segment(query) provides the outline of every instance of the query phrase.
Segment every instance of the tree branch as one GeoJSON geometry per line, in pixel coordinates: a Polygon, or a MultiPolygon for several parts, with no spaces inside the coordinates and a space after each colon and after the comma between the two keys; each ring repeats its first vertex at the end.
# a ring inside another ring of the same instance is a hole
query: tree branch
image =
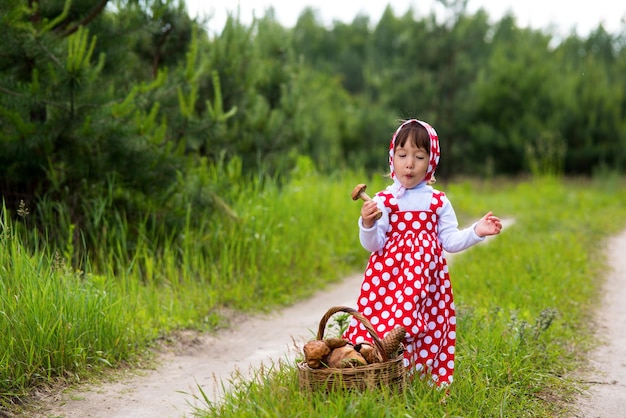
{"type": "Polygon", "coordinates": [[[79,27],[88,25],[92,21],[100,14],[105,7],[109,0],[100,0],[100,1],[85,18],[80,21],[64,31],[61,35],[62,37],[66,37],[72,34],[77,31],[79,27]]]}

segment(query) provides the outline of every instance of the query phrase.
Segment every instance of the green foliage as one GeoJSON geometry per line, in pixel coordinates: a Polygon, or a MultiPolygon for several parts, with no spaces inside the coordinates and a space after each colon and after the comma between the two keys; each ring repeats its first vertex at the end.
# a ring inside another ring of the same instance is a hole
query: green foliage
{"type": "MultiPolygon", "coordinates": [[[[7,211],[3,208],[0,224],[0,264],[2,268],[2,279],[0,283],[0,332],[1,336],[0,365],[0,405],[4,406],[12,398],[24,395],[30,388],[49,383],[61,377],[69,377],[68,373],[99,369],[112,366],[136,354],[129,348],[138,343],[146,343],[148,329],[137,327],[132,310],[120,309],[124,297],[119,295],[112,282],[103,276],[83,275],[67,266],[63,257],[57,251],[49,256],[44,252],[30,253],[13,231],[15,226],[8,220],[7,211]]],[[[135,301],[129,300],[123,303],[133,305],[135,301]]],[[[23,209],[22,216],[29,215],[23,209]]]]}
{"type": "Polygon", "coordinates": [[[399,17],[388,7],[378,23],[362,15],[350,22],[323,26],[311,9],[304,11],[293,30],[281,27],[271,12],[247,27],[232,15],[219,35],[210,36],[185,13],[184,4],[167,0],[125,1],[91,3],[83,0],[46,2],[30,9],[17,2],[3,2],[1,15],[6,34],[0,61],[0,127],[2,196],[13,211],[21,199],[33,205],[33,226],[62,242],[68,231],[50,229],[56,217],[67,218],[78,236],[92,237],[76,248],[92,249],[100,239],[83,221],[80,211],[112,180],[120,190],[115,199],[130,225],[142,219],[147,207],[169,208],[147,216],[168,218],[174,235],[181,224],[173,219],[188,208],[166,204],[170,191],[198,165],[238,159],[246,175],[284,177],[294,169],[299,155],[307,155],[324,174],[346,167],[364,167],[368,173],[386,172],[386,144],[401,117],[419,117],[432,123],[441,135],[443,155],[439,178],[469,173],[490,175],[530,173],[534,175],[590,174],[601,168],[621,172],[626,157],[623,91],[624,50],[618,38],[599,28],[586,39],[570,36],[557,45],[550,34],[517,27],[511,15],[492,25],[483,9],[470,15],[464,1],[444,2],[450,13],[446,21],[440,22],[432,15],[420,19],[412,10],[399,17]],[[53,200],[64,213],[48,218],[34,207],[53,200]]]}
{"type": "Polygon", "coordinates": [[[565,168],[567,172],[578,171],[589,173],[593,171],[594,167],[606,165],[620,171],[623,169],[625,157],[624,152],[625,137],[623,129],[624,123],[623,107],[618,104],[624,102],[624,89],[618,87],[624,79],[614,71],[619,71],[619,60],[624,58],[624,52],[615,47],[616,41],[600,28],[585,41],[573,39],[558,49],[566,61],[578,61],[576,72],[571,74],[568,86],[570,92],[569,111],[561,130],[563,137],[567,139],[568,152],[566,153],[565,168]],[[575,107],[571,108],[571,103],[576,103],[575,107]]]}
{"type": "MultiPolygon", "coordinates": [[[[563,107],[565,103],[559,94],[564,90],[559,84],[560,80],[552,80],[550,74],[556,69],[548,58],[546,50],[549,38],[538,34],[525,43],[515,48],[509,46],[514,43],[519,45],[518,38],[524,35],[522,31],[508,34],[509,39],[496,48],[487,67],[481,73],[481,77],[475,88],[478,99],[474,110],[476,119],[480,121],[471,129],[482,145],[482,157],[494,162],[494,172],[513,174],[528,169],[528,165],[540,165],[539,161],[522,159],[520,156],[547,158],[534,152],[552,145],[541,143],[547,140],[554,142],[558,141],[557,129],[564,112],[556,110],[563,107]]],[[[556,166],[564,166],[558,159],[565,156],[554,150],[550,157],[557,158],[556,166]]]]}

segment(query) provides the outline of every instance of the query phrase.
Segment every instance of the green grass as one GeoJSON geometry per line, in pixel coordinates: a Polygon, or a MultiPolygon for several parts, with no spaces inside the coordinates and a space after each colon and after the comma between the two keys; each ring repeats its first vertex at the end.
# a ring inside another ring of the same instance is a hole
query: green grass
{"type": "Polygon", "coordinates": [[[133,302],[127,299],[128,295],[115,294],[117,290],[113,284],[104,277],[80,277],[70,270],[59,256],[48,258],[42,253],[34,255],[28,254],[18,240],[13,238],[5,217],[0,224],[2,231],[0,238],[0,391],[1,399],[8,399],[21,395],[28,389],[56,378],[64,378],[74,372],[80,373],[90,368],[96,368],[126,359],[134,354],[137,341],[145,341],[141,334],[147,331],[136,325],[132,313],[133,302]]]}
{"type": "MultiPolygon", "coordinates": [[[[0,221],[0,407],[9,407],[36,387],[62,380],[74,382],[122,363],[137,361],[156,338],[182,328],[212,330],[228,321],[222,312],[272,310],[306,297],[315,290],[363,268],[368,254],[359,246],[356,224],[360,206],[348,197],[353,186],[365,180],[372,193],[384,186],[383,178],[368,179],[356,172],[325,178],[304,166],[291,182],[280,187],[273,182],[239,182],[225,198],[230,207],[221,212],[206,212],[195,206],[183,215],[181,230],[169,235],[147,216],[145,222],[132,225],[105,200],[97,222],[108,231],[100,246],[80,271],[68,264],[80,242],[69,238],[64,248],[50,248],[46,240],[18,233],[29,218],[11,222],[5,212],[0,221]],[[136,238],[128,239],[132,229],[136,238]]],[[[618,178],[606,181],[545,179],[533,180],[445,183],[437,185],[449,195],[463,225],[491,210],[502,217],[515,218],[515,224],[489,244],[478,246],[456,258],[451,269],[459,315],[456,379],[446,403],[440,404],[441,395],[418,382],[402,394],[380,392],[362,395],[305,396],[298,391],[295,365],[278,363],[273,371],[263,370],[256,382],[241,381],[221,405],[207,404],[202,416],[541,416],[563,414],[577,384],[565,377],[581,360],[581,351],[590,345],[588,319],[597,300],[603,272],[603,239],[626,226],[626,191],[618,178]]],[[[221,173],[200,173],[205,181],[221,173]]]]}

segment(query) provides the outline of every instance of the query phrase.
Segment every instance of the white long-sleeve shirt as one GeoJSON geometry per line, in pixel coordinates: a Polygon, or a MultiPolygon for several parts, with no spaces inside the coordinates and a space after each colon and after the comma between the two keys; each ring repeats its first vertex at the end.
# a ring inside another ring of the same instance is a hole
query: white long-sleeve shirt
{"type": "MultiPolygon", "coordinates": [[[[448,198],[443,196],[443,205],[439,213],[438,236],[444,251],[451,253],[462,251],[484,240],[486,237],[479,237],[474,230],[476,223],[467,228],[460,230],[455,212],[448,198]]],[[[383,212],[383,216],[370,228],[364,228],[361,216],[358,221],[359,229],[359,236],[361,244],[367,251],[373,252],[381,250],[385,245],[387,238],[387,233],[390,227],[389,215],[380,197],[374,195],[373,199],[377,204],[378,208],[383,212]]],[[[424,211],[430,208],[432,192],[435,190],[424,182],[411,189],[406,189],[402,197],[396,199],[400,211],[424,211]]],[[[393,184],[386,189],[390,192],[395,191],[393,184]]]]}

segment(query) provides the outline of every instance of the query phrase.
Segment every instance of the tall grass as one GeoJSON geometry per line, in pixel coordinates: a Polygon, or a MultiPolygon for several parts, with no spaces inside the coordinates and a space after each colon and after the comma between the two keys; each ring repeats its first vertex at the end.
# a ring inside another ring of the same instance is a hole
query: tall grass
{"type": "Polygon", "coordinates": [[[5,213],[0,222],[0,398],[6,400],[23,394],[27,389],[56,378],[68,378],[71,373],[85,371],[127,359],[134,354],[136,342],[145,342],[144,329],[135,323],[132,313],[133,300],[127,300],[130,295],[119,294],[111,282],[104,277],[86,276],[82,277],[71,270],[57,252],[49,258],[44,251],[31,255],[15,235],[5,213]]]}

